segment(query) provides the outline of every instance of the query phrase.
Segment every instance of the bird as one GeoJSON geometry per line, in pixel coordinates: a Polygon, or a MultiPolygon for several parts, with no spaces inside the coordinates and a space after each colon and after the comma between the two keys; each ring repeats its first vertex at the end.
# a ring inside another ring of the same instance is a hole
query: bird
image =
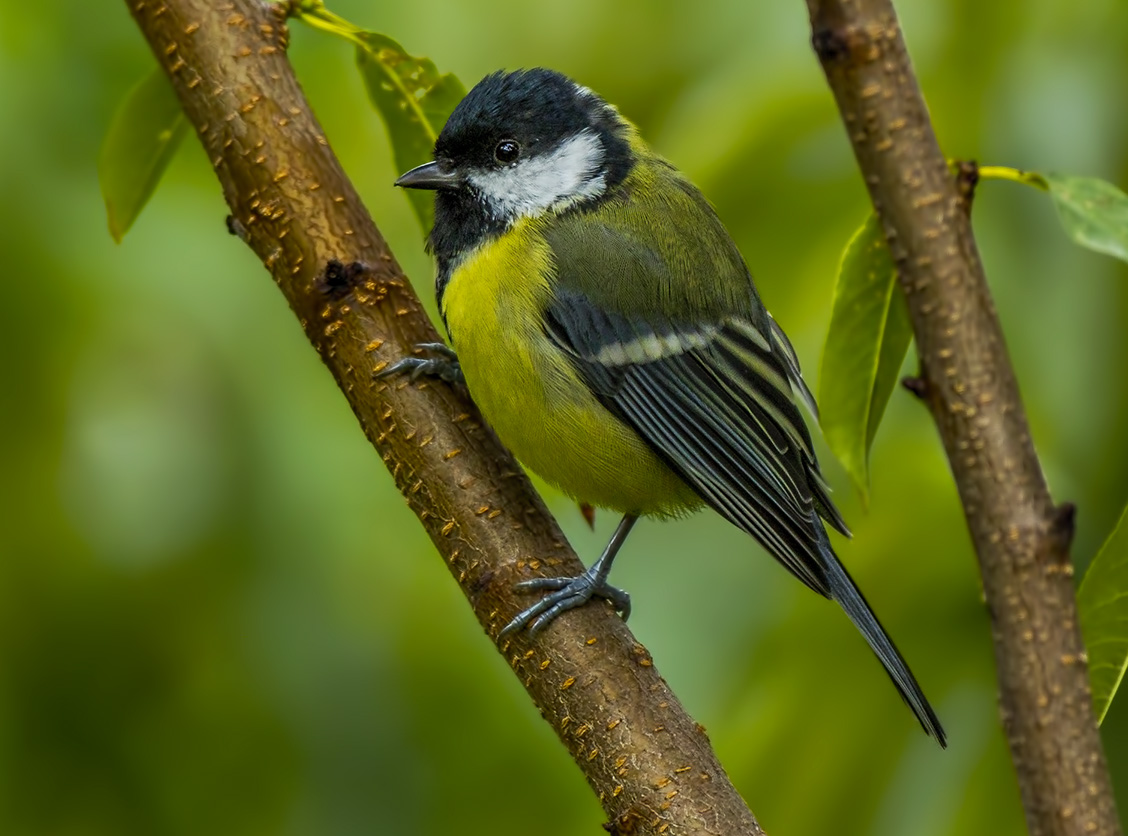
{"type": "Polygon", "coordinates": [[[435,291],[450,344],[430,343],[385,369],[384,375],[427,375],[462,384],[501,440],[526,467],[577,501],[619,512],[623,518],[600,557],[577,578],[535,578],[516,584],[521,591],[545,593],[501,630],[539,632],[561,614],[596,597],[606,598],[625,619],[631,608],[630,595],[607,582],[613,561],[639,517],[675,518],[707,506],[748,534],[808,588],[838,603],[864,637],[926,733],[946,747],[945,731],[914,676],[832,548],[824,523],[850,537],[819,466],[800,404],[817,419],[817,408],[789,339],[765,307],[743,257],[710,203],[680,171],[649,148],[634,125],[592,90],[551,69],[536,68],[490,74],[473,87],[453,110],[435,141],[433,160],[402,174],[396,186],[434,191],[434,223],[427,242],[436,264],[435,291]]]}

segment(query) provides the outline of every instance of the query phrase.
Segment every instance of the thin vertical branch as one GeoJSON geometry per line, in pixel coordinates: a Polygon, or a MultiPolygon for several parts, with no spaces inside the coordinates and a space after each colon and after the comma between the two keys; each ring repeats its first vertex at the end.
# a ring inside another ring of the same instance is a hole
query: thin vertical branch
{"type": "Polygon", "coordinates": [[[916,389],[932,412],[948,456],[978,557],[993,633],[1003,723],[1019,781],[1029,829],[1036,836],[1111,836],[1121,833],[1098,729],[1092,710],[1085,653],[1078,625],[1069,549],[1073,533],[1074,507],[1053,504],[1032,442],[1020,395],[970,225],[966,194],[961,194],[940,150],[890,0],[808,0],[813,43],[839,107],[846,130],[884,230],[908,300],[923,371],[916,389]]]}

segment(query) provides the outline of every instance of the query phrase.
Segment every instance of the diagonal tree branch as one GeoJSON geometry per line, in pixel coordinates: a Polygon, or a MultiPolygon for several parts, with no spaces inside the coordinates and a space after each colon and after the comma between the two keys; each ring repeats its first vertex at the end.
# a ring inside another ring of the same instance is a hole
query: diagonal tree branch
{"type": "Polygon", "coordinates": [[[836,100],[907,295],[922,367],[920,393],[934,416],[952,468],[978,557],[993,629],[1002,718],[1018,777],[1030,834],[1117,834],[1121,832],[1090,696],[1086,659],[1077,619],[1069,549],[1073,532],[1074,507],[1053,504],[1035,452],[1020,396],[966,211],[968,194],[961,195],[940,150],[890,0],[807,0],[814,45],[836,100]]]}
{"type": "MultiPolygon", "coordinates": [[[[127,5],[165,70],[216,171],[232,214],[231,225],[263,261],[349,401],[362,426],[431,537],[491,639],[526,603],[511,590],[515,581],[545,567],[574,574],[583,569],[519,467],[483,424],[472,404],[448,386],[374,381],[373,374],[418,342],[438,339],[410,286],[339,165],[300,90],[286,56],[287,34],[283,10],[254,0],[127,0],[127,5]]],[[[535,641],[522,634],[503,642],[499,648],[547,721],[553,726],[601,801],[614,833],[762,834],[758,824],[728,780],[701,728],[688,716],[653,665],[648,654],[609,607],[588,606],[559,619],[535,641]]]]}

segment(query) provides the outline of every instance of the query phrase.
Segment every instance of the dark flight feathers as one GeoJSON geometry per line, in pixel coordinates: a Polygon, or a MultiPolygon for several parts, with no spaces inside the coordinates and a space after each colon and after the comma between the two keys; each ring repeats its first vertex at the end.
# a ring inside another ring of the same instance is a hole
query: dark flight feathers
{"type": "Polygon", "coordinates": [[[820,553],[818,511],[825,510],[829,521],[841,530],[846,530],[817,474],[809,433],[791,396],[789,373],[781,351],[764,350],[771,342],[740,318],[726,325],[676,328],[666,321],[657,325],[602,310],[575,293],[560,290],[545,318],[549,335],[572,356],[577,368],[605,406],[634,429],[718,512],[755,538],[804,583],[821,594],[830,595],[820,553]],[[665,345],[667,355],[644,362],[608,363],[609,347],[644,343],[656,337],[655,347],[665,345]],[[684,334],[684,350],[670,350],[668,334],[684,334]]]}
{"type": "Polygon", "coordinates": [[[602,309],[560,275],[553,302],[545,314],[545,332],[572,358],[573,364],[604,406],[636,431],[714,510],[756,539],[793,574],[814,591],[838,601],[875,652],[901,694],[927,732],[945,744],[944,731],[908,667],[832,549],[820,517],[845,534],[849,531],[833,504],[818,469],[809,434],[793,396],[814,403],[801,377],[792,347],[769,316],[766,334],[747,317],[734,315],[713,323],[674,323],[659,315],[628,315],[602,309]]]}

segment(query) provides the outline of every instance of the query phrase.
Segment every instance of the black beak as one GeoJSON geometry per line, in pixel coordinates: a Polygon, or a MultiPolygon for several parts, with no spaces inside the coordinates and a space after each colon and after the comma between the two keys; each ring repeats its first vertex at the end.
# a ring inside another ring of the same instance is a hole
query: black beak
{"type": "Polygon", "coordinates": [[[455,171],[444,171],[438,162],[430,162],[414,168],[400,176],[394,183],[398,187],[433,190],[452,190],[460,188],[464,182],[461,174],[455,171]]]}

